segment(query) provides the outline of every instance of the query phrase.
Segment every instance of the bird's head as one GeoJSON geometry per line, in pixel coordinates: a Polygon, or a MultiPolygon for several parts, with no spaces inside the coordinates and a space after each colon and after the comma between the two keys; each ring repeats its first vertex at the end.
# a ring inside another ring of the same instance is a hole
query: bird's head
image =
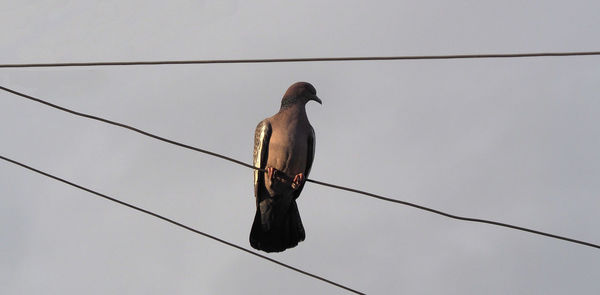
{"type": "Polygon", "coordinates": [[[296,82],[290,86],[283,96],[281,104],[281,109],[286,108],[292,105],[299,104],[303,105],[312,100],[322,104],[321,100],[316,94],[316,90],[310,83],[306,82],[296,82]]]}

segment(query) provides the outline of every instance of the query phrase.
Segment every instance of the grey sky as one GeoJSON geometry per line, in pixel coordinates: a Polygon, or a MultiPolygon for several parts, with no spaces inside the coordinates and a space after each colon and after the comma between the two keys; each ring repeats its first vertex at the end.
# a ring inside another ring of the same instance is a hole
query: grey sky
{"type": "MultiPolygon", "coordinates": [[[[599,243],[600,141],[600,57],[519,59],[167,66],[139,67],[0,69],[0,84],[71,108],[126,123],[176,140],[251,162],[253,132],[258,121],[277,112],[281,95],[292,82],[311,81],[324,103],[306,106],[317,137],[316,158],[310,178],[347,185],[457,214],[506,222],[599,243]]],[[[487,53],[600,50],[598,1],[343,1],[261,2],[123,1],[2,1],[0,12],[0,63],[135,60],[487,53]]],[[[347,294],[330,286],[7,163],[0,163],[0,294],[347,294]]],[[[297,247],[271,257],[371,294],[600,294],[600,254],[592,248],[492,226],[456,221],[413,209],[309,184],[298,202],[308,238],[297,247]]],[[[0,96],[1,154],[161,214],[250,249],[248,236],[254,212],[252,177],[250,169],[153,140],[125,130],[65,114],[3,92],[0,96]]]]}

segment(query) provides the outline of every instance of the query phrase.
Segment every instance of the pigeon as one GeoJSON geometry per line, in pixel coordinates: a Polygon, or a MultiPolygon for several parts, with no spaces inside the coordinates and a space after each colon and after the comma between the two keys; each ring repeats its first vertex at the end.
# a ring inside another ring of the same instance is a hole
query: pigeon
{"type": "Polygon", "coordinates": [[[315,152],[315,137],[314,130],[308,120],[305,108],[305,104],[310,101],[322,102],[316,94],[316,89],[308,82],[298,82],[291,85],[285,93],[281,101],[281,106],[278,113],[260,122],[256,128],[255,135],[253,159],[254,166],[264,170],[254,170],[254,183],[256,207],[256,212],[250,234],[250,243],[253,248],[267,252],[280,252],[296,246],[305,239],[305,233],[296,202],[303,188],[312,166],[315,152]]]}

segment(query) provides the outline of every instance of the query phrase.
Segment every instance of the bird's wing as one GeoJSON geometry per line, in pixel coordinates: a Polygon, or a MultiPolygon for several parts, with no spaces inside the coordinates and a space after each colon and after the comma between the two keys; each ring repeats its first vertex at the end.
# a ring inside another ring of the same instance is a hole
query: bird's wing
{"type": "MultiPolygon", "coordinates": [[[[306,165],[305,171],[304,173],[306,179],[309,175],[311,170],[314,158],[315,150],[316,137],[315,136],[314,130],[311,125],[310,128],[308,139],[308,143],[306,162],[307,160],[306,165]]],[[[298,198],[304,186],[304,182],[294,193],[294,199],[298,198]]]]}
{"type": "MultiPolygon", "coordinates": [[[[265,169],[268,157],[268,150],[269,142],[272,130],[270,123],[266,120],[262,120],[258,125],[255,131],[254,146],[253,161],[253,165],[262,169],[265,169]]],[[[254,170],[254,184],[255,194],[257,205],[267,193],[264,180],[264,173],[258,170],[254,170]]]]}

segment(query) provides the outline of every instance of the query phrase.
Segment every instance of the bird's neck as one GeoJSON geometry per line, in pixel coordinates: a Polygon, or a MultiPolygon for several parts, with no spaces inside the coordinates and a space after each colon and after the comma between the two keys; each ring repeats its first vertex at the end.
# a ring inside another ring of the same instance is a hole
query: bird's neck
{"type": "Polygon", "coordinates": [[[285,116],[295,120],[304,121],[308,122],[308,120],[304,104],[292,104],[294,105],[289,105],[285,107],[282,106],[282,107],[279,112],[280,113],[285,116]]]}

